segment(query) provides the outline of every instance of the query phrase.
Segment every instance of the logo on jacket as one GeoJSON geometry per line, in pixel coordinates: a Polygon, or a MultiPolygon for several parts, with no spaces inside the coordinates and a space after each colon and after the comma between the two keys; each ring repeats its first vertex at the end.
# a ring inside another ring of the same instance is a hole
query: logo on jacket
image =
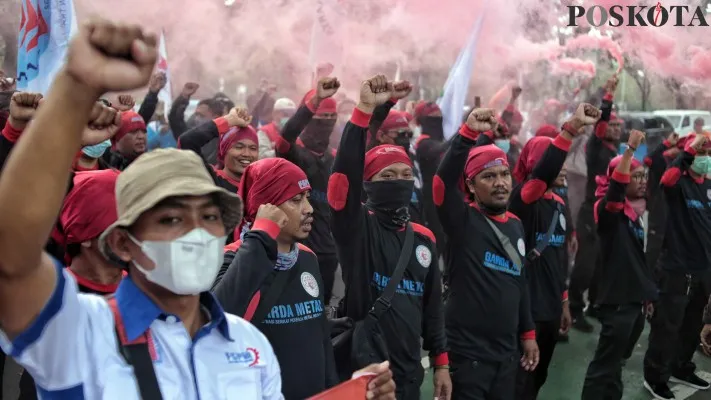
{"type": "Polygon", "coordinates": [[[415,251],[416,259],[424,268],[428,268],[430,265],[432,260],[432,256],[431,252],[427,247],[423,245],[419,245],[415,251]]]}
{"type": "Polygon", "coordinates": [[[561,213],[560,215],[559,213],[559,221],[561,226],[564,231],[566,230],[566,220],[565,215],[561,213]]]}
{"type": "Polygon", "coordinates": [[[521,238],[519,238],[517,242],[517,247],[519,252],[521,256],[525,256],[525,249],[526,251],[524,240],[521,238]]]}
{"type": "Polygon", "coordinates": [[[303,272],[301,275],[301,282],[304,289],[308,294],[315,298],[319,296],[319,289],[318,284],[316,280],[313,275],[308,272],[303,272]]]}
{"type": "Polygon", "coordinates": [[[229,364],[246,364],[251,367],[259,363],[259,351],[254,348],[248,348],[243,352],[226,352],[225,355],[229,364]]]}

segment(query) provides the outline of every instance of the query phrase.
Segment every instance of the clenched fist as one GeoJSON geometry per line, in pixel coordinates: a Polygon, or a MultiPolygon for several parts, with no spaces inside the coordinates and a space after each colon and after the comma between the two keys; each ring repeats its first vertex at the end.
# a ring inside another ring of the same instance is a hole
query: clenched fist
{"type": "Polygon", "coordinates": [[[708,141],[707,137],[704,135],[695,135],[693,141],[690,145],[690,147],[694,148],[694,150],[699,151],[703,148],[704,144],[708,141]]]}
{"type": "Polygon", "coordinates": [[[156,42],[155,35],[145,33],[141,27],[137,26],[110,22],[102,19],[95,19],[83,25],[70,44],[64,69],[73,79],[87,87],[97,99],[101,94],[110,91],[124,91],[136,89],[146,85],[149,80],[157,59],[156,42]]]}
{"type": "Polygon", "coordinates": [[[244,108],[238,108],[236,107],[231,109],[229,113],[225,117],[231,127],[236,127],[243,128],[248,126],[252,120],[252,116],[250,115],[248,110],[244,108]]]}
{"type": "Polygon", "coordinates": [[[637,149],[645,139],[645,133],[641,131],[637,130],[631,130],[629,134],[628,145],[631,150],[636,151],[637,149]]]}
{"type": "Polygon", "coordinates": [[[319,80],[317,84],[317,90],[316,97],[321,100],[331,97],[337,92],[341,85],[338,79],[333,77],[326,77],[319,80]]]}
{"type": "Polygon", "coordinates": [[[181,92],[181,96],[185,98],[188,98],[195,94],[199,88],[199,84],[193,82],[189,82],[184,85],[184,86],[181,92]]]}
{"type": "Polygon", "coordinates": [[[94,105],[89,118],[88,126],[83,130],[81,143],[83,147],[101,143],[115,135],[120,126],[121,120],[120,113],[112,107],[105,105],[102,101],[97,101],[94,105]]]}
{"type": "Polygon", "coordinates": [[[387,102],[392,96],[393,86],[384,75],[377,75],[372,78],[362,82],[360,92],[360,106],[363,106],[367,112],[371,113],[374,108],[387,102]]]}
{"type": "Polygon", "coordinates": [[[470,113],[466,122],[467,127],[473,131],[482,132],[490,131],[494,131],[498,124],[495,115],[495,110],[488,108],[476,108],[470,113]]]}
{"type": "Polygon", "coordinates": [[[581,126],[586,126],[595,124],[600,118],[602,114],[600,110],[593,106],[589,104],[585,103],[581,103],[577,108],[573,116],[577,120],[581,126]]]}
{"type": "Polygon", "coordinates": [[[135,102],[134,98],[130,95],[119,95],[117,104],[114,104],[114,107],[118,110],[122,112],[131,110],[135,107],[135,102]]]}
{"type": "Polygon", "coordinates": [[[271,221],[276,223],[280,228],[284,228],[287,224],[289,220],[286,214],[280,209],[276,206],[271,204],[263,204],[259,206],[256,216],[256,219],[267,219],[271,221]]]}
{"type": "Polygon", "coordinates": [[[17,92],[12,95],[10,104],[9,117],[9,123],[16,129],[23,129],[34,116],[37,109],[43,97],[41,93],[17,92]]]}
{"type": "Polygon", "coordinates": [[[153,93],[157,93],[161,91],[165,87],[167,82],[167,78],[165,73],[160,71],[153,74],[149,82],[149,91],[153,93]]]}
{"type": "Polygon", "coordinates": [[[411,92],[413,88],[412,84],[408,81],[396,81],[398,82],[393,82],[392,87],[392,93],[391,98],[399,100],[404,98],[408,96],[411,92]]]}

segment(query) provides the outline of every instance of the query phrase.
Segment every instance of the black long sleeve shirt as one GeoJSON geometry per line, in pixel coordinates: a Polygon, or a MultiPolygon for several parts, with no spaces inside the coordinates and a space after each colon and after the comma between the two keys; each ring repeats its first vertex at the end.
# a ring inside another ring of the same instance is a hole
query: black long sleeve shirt
{"type": "MultiPolygon", "coordinates": [[[[387,227],[361,203],[368,123],[370,116],[356,109],[350,121],[346,124],[329,182],[328,201],[331,208],[331,226],[341,264],[346,291],[340,313],[357,321],[362,320],[386,286],[395,269],[405,238],[404,229],[396,231],[387,227]]],[[[447,364],[446,354],[447,348],[442,307],[440,272],[438,268],[434,235],[427,228],[411,222],[415,234],[413,251],[403,277],[393,298],[391,309],[383,315],[379,322],[387,344],[395,380],[410,379],[420,367],[420,338],[423,338],[423,346],[435,360],[435,365],[447,364]]]]}
{"type": "Polygon", "coordinates": [[[138,113],[143,119],[146,124],[150,122],[152,118],[155,113],[159,99],[158,98],[158,92],[153,93],[149,91],[145,97],[139,109],[138,113]]]}
{"type": "MultiPolygon", "coordinates": [[[[321,392],[338,383],[330,336],[329,325],[324,311],[325,303],[323,296],[324,288],[315,254],[305,246],[299,245],[298,259],[292,268],[297,268],[296,277],[289,281],[270,311],[262,321],[251,321],[269,340],[279,361],[282,373],[282,391],[286,399],[301,400],[321,392]]],[[[275,270],[277,255],[277,244],[275,239],[279,232],[279,226],[268,220],[256,220],[253,229],[245,234],[243,242],[236,242],[229,246],[225,256],[228,267],[222,269],[213,290],[226,312],[250,319],[257,307],[260,300],[266,297],[271,285],[278,274],[290,274],[289,270],[275,270]]]]}
{"type": "Polygon", "coordinates": [[[600,255],[601,261],[598,265],[600,276],[598,287],[597,303],[604,305],[624,305],[655,300],[658,295],[654,281],[652,268],[647,265],[644,249],[644,230],[641,217],[637,216],[632,210],[625,212],[625,195],[626,187],[630,180],[630,175],[615,171],[611,177],[608,190],[605,195],[595,206],[595,217],[601,249],[600,255]]]}
{"type": "Polygon", "coordinates": [[[697,178],[692,177],[689,170],[695,156],[695,151],[688,146],[671,164],[661,179],[667,204],[667,226],[659,261],[659,265],[664,269],[684,272],[697,271],[707,271],[711,266],[711,247],[707,244],[711,243],[711,181],[704,176],[697,178]]]}
{"type": "Polygon", "coordinates": [[[452,353],[471,359],[501,361],[519,352],[519,335],[525,338],[535,338],[535,327],[531,316],[529,295],[525,269],[515,265],[485,219],[489,218],[517,249],[522,261],[525,256],[524,228],[521,222],[511,211],[500,217],[491,217],[484,214],[478,209],[476,203],[466,204],[458,187],[470,149],[476,145],[492,144],[492,140],[485,134],[480,134],[477,142],[458,134],[453,138],[434,179],[433,196],[443,228],[448,237],[447,250],[449,254],[447,262],[449,293],[445,312],[447,339],[452,353]]]}
{"type": "Polygon", "coordinates": [[[609,94],[603,98],[601,108],[602,115],[596,124],[594,130],[594,134],[590,136],[585,149],[586,153],[587,179],[585,197],[585,202],[591,207],[596,201],[595,193],[597,186],[595,178],[598,175],[606,175],[609,162],[618,154],[618,149],[610,142],[605,140],[606,133],[612,110],[613,101],[613,96],[609,94]]]}
{"type": "Polygon", "coordinates": [[[233,193],[238,193],[238,182],[229,179],[222,174],[216,171],[208,162],[201,152],[202,147],[207,143],[215,139],[219,138],[220,134],[226,133],[229,129],[229,125],[227,121],[224,117],[219,117],[212,121],[206,122],[184,132],[178,139],[178,148],[192,151],[201,156],[206,167],[217,185],[233,193]]]}
{"type": "Polygon", "coordinates": [[[530,250],[535,248],[545,237],[552,223],[556,225],[547,245],[536,260],[527,265],[527,275],[531,301],[531,310],[534,321],[550,321],[559,320],[562,310],[562,301],[566,296],[566,276],[564,272],[567,267],[561,263],[568,258],[564,255],[567,251],[566,242],[567,229],[564,200],[551,192],[547,192],[561,170],[572,142],[559,135],[547,149],[532,171],[531,175],[526,181],[515,188],[510,199],[509,210],[519,217],[524,227],[526,248],[530,250]],[[559,211],[559,216],[553,221],[555,211],[559,211]]]}
{"type": "Polygon", "coordinates": [[[300,167],[307,176],[311,186],[310,202],[313,207],[313,218],[312,231],[304,243],[318,255],[336,255],[336,250],[330,227],[330,213],[327,202],[327,193],[328,181],[334,161],[333,153],[330,148],[322,155],[312,152],[299,143],[298,137],[314,116],[315,110],[310,109],[311,104],[305,104],[298,108],[296,113],[289,120],[284,127],[275,145],[275,152],[278,157],[284,158],[300,167]]]}

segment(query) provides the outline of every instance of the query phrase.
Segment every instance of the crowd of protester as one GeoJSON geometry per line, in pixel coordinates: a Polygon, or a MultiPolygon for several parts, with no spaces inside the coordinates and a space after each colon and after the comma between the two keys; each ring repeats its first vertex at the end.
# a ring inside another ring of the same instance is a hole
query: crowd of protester
{"type": "Polygon", "coordinates": [[[362,82],[356,99],[335,98],[342,84],[334,77],[320,77],[302,99],[274,98],[277,88],[266,85],[239,108],[223,93],[199,101],[193,115],[184,115],[199,84],[187,83],[168,111],[157,101],[166,76],[154,72],[157,40],[139,27],[95,20],[83,26],[69,47],[68,58],[46,95],[10,90],[0,95],[0,345],[5,355],[21,365],[20,399],[57,398],[306,399],[364,375],[368,399],[418,399],[425,375],[421,350],[428,352],[436,399],[535,400],[546,381],[556,345],[567,340],[570,327],[589,333],[594,327],[586,318],[594,315],[603,326],[579,396],[584,400],[622,399],[622,371],[648,320],[651,327],[644,363],[644,385],[656,399],[674,399],[670,382],[705,390],[711,385],[696,374],[692,357],[699,347],[711,353],[711,139],[701,128],[684,138],[672,133],[642,161],[632,157],[646,134],[633,129],[620,155],[623,122],[614,113],[615,76],[588,101],[545,102],[530,141],[522,130],[524,118],[516,105],[522,89],[514,88],[503,112],[475,106],[457,132],[443,132],[443,114],[435,102],[419,101],[399,111],[414,87],[379,74],[362,82]],[[576,156],[582,155],[587,176],[583,194],[568,190],[566,175],[576,156]],[[661,233],[653,249],[647,245],[646,220],[654,218],[661,233]],[[134,98],[119,93],[149,87],[137,113],[134,98]],[[339,267],[346,292],[339,298],[333,291],[339,267]]]}

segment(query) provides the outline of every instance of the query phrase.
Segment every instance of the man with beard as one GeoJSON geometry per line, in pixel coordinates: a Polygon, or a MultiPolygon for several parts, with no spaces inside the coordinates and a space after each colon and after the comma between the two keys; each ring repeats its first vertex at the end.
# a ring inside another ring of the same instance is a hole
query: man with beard
{"type": "Polygon", "coordinates": [[[381,74],[363,82],[360,91],[360,101],[344,131],[328,185],[328,201],[332,214],[331,224],[341,263],[346,292],[338,314],[350,318],[363,326],[369,325],[373,329],[363,328],[361,337],[367,337],[369,343],[377,342],[378,350],[361,358],[358,349],[345,348],[335,354],[340,370],[350,372],[364,362],[363,358],[389,358],[397,386],[397,398],[401,400],[419,399],[421,385],[424,375],[420,359],[421,339],[423,349],[429,350],[434,368],[434,397],[450,399],[451,383],[448,372],[448,359],[443,325],[441,283],[433,234],[426,228],[410,221],[408,207],[414,188],[414,179],[411,160],[402,147],[386,144],[377,146],[366,152],[368,127],[375,109],[393,98],[401,98],[411,91],[411,85],[407,82],[390,83],[381,74]],[[397,289],[387,301],[380,296],[388,289],[395,289],[388,285],[392,279],[397,279],[397,289]],[[396,265],[400,265],[401,278],[395,278],[396,265]],[[367,202],[362,204],[363,190],[367,195],[367,202]],[[412,248],[404,254],[408,242],[412,248]]]}
{"type": "Polygon", "coordinates": [[[571,275],[569,293],[571,314],[574,320],[573,327],[584,332],[589,333],[593,331],[593,326],[586,320],[583,312],[585,305],[583,294],[585,290],[590,289],[588,295],[591,306],[595,304],[595,281],[594,277],[599,249],[593,214],[593,206],[597,199],[595,193],[597,185],[596,180],[597,175],[606,175],[608,163],[618,154],[618,144],[622,131],[622,121],[612,113],[613,97],[618,81],[616,76],[608,80],[605,86],[607,93],[603,98],[601,108],[602,116],[595,126],[594,131],[586,145],[587,182],[585,192],[585,199],[579,211],[576,227],[576,233],[578,237],[579,248],[576,256],[574,268],[571,275]]]}
{"type": "Polygon", "coordinates": [[[491,143],[501,135],[493,109],[474,109],[453,140],[441,163],[433,182],[433,200],[438,209],[440,221],[448,238],[447,248],[449,252],[447,263],[449,290],[445,312],[447,337],[450,348],[451,370],[455,399],[514,399],[518,364],[527,371],[534,371],[538,364],[539,356],[535,328],[532,318],[525,270],[521,261],[526,256],[525,235],[521,220],[506,209],[513,184],[506,154],[491,143]]]}
{"type": "Polygon", "coordinates": [[[304,243],[317,254],[325,289],[325,301],[329,302],[331,296],[338,260],[329,222],[330,214],[326,197],[328,182],[334,160],[334,150],[328,146],[337,118],[337,106],[333,97],[340,87],[339,79],[326,77],[319,80],[315,89],[308,92],[294,116],[287,122],[275,147],[277,156],[287,159],[301,168],[306,174],[311,185],[310,201],[314,209],[314,217],[313,230],[304,243]]]}
{"type": "Polygon", "coordinates": [[[414,108],[414,121],[421,131],[414,145],[415,157],[422,179],[422,203],[427,226],[435,235],[437,242],[438,254],[444,254],[446,238],[439,221],[432,197],[432,182],[442,157],[449,144],[444,138],[443,129],[443,118],[440,107],[435,102],[420,102],[414,108]]]}

